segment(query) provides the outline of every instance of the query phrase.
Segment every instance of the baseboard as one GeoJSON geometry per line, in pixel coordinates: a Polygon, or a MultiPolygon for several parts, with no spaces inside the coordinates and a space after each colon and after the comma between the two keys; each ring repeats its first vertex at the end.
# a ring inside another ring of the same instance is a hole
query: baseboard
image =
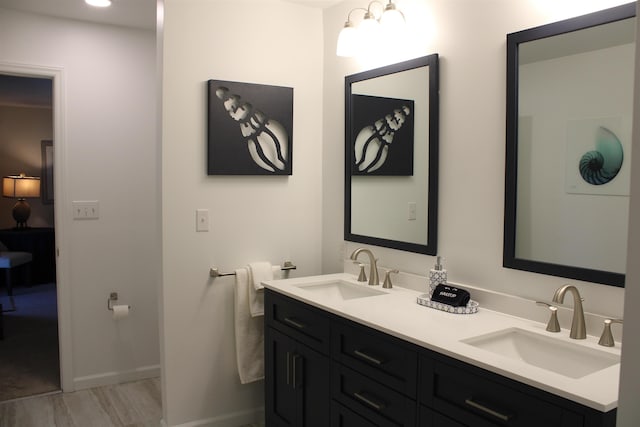
{"type": "Polygon", "coordinates": [[[74,390],[80,390],[100,386],[116,384],[150,378],[159,377],[160,375],[160,365],[152,365],[150,366],[140,367],[130,371],[112,372],[108,372],[89,376],[77,377],[73,379],[74,390]]]}
{"type": "MultiPolygon", "coordinates": [[[[211,418],[193,421],[187,423],[171,426],[174,427],[233,427],[244,426],[255,423],[264,423],[264,407],[260,407],[244,411],[241,411],[211,418]]],[[[163,426],[167,425],[163,419],[162,421],[163,426]]]]}

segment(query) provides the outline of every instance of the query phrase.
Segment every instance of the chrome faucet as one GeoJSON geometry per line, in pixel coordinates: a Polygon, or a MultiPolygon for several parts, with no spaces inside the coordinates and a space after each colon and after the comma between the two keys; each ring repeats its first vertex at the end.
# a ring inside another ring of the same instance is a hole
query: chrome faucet
{"type": "Polygon", "coordinates": [[[570,338],[575,339],[586,339],[586,330],[583,306],[582,305],[582,299],[577,288],[575,286],[567,284],[556,290],[553,298],[553,302],[563,304],[565,293],[568,291],[572,293],[573,299],[573,316],[570,334],[570,338]]]}
{"type": "Polygon", "coordinates": [[[377,261],[374,256],[372,252],[368,249],[364,248],[358,248],[351,254],[350,259],[355,261],[360,253],[362,252],[366,253],[369,257],[370,265],[370,271],[368,285],[372,286],[379,285],[379,278],[377,268],[377,261]]]}

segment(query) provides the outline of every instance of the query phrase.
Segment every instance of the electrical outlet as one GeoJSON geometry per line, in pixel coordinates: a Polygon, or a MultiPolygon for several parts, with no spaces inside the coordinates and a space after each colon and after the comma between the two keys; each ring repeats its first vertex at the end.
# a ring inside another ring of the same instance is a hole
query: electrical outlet
{"type": "Polygon", "coordinates": [[[73,215],[74,219],[99,219],[99,203],[96,199],[96,201],[72,201],[73,215]]]}

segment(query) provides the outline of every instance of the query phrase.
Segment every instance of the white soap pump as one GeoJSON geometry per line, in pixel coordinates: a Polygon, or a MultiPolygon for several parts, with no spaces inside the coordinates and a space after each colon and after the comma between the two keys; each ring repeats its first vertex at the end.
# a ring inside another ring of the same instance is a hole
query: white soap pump
{"type": "Polygon", "coordinates": [[[442,257],[437,255],[436,265],[429,271],[429,295],[431,296],[434,290],[438,284],[447,284],[447,270],[443,268],[441,263],[442,257]]]}

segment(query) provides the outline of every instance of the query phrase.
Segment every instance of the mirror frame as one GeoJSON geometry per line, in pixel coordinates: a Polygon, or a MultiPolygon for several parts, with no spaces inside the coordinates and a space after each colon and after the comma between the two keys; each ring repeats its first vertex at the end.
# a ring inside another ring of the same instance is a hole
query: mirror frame
{"type": "Polygon", "coordinates": [[[426,56],[370,70],[351,75],[345,76],[345,182],[344,217],[344,240],[349,241],[379,246],[435,256],[437,252],[438,181],[439,147],[438,149],[439,125],[439,59],[437,53],[426,56]],[[427,244],[421,244],[355,234],[351,233],[351,163],[353,159],[353,153],[351,149],[351,113],[352,107],[351,98],[352,92],[350,86],[354,83],[422,67],[429,67],[429,97],[428,102],[429,108],[428,153],[428,173],[427,198],[428,202],[427,213],[427,244]]]}
{"type": "Polygon", "coordinates": [[[635,2],[573,18],[513,33],[507,35],[507,71],[506,128],[506,159],[504,241],[503,267],[573,279],[615,286],[624,287],[625,275],[620,273],[524,259],[515,257],[516,237],[517,180],[518,148],[518,89],[519,85],[518,76],[518,48],[519,44],[618,21],[635,17],[636,13],[636,6],[635,2]]]}

